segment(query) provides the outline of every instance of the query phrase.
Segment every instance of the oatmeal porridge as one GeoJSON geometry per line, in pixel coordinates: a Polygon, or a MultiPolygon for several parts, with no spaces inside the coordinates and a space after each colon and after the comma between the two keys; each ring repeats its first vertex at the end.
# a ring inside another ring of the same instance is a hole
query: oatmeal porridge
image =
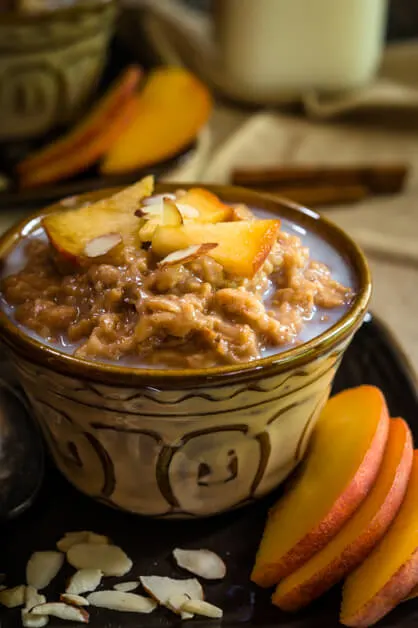
{"type": "Polygon", "coordinates": [[[56,348],[86,359],[106,361],[125,361],[134,366],[142,365],[197,368],[247,362],[313,338],[334,324],[347,311],[356,290],[347,263],[328,243],[293,223],[243,207],[226,205],[206,190],[197,188],[163,196],[153,195],[152,179],[148,178],[114,196],[80,208],[68,207],[33,224],[31,230],[5,260],[1,288],[3,305],[18,324],[56,348]]]}

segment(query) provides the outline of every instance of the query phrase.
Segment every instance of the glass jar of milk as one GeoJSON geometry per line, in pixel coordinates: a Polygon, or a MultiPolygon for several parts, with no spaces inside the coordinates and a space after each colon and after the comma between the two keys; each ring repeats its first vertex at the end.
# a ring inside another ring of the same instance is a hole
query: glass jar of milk
{"type": "Polygon", "coordinates": [[[385,32],[387,9],[387,0],[214,0],[215,33],[219,63],[230,85],[230,92],[241,98],[263,101],[274,100],[293,100],[308,90],[314,89],[326,91],[343,90],[360,87],[370,81],[377,70],[382,50],[385,32]]]}

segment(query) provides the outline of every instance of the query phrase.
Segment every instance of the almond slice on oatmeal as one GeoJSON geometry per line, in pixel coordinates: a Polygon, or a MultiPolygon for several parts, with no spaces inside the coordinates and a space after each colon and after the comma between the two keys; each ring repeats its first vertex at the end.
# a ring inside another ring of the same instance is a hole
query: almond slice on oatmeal
{"type": "Polygon", "coordinates": [[[140,582],[136,581],[126,581],[128,582],[123,582],[115,584],[113,587],[114,590],[119,591],[125,592],[129,592],[133,591],[138,588],[140,582]]]}
{"type": "Polygon", "coordinates": [[[19,606],[23,606],[25,602],[25,585],[19,585],[12,588],[5,589],[0,592],[0,604],[9,608],[14,608],[19,606]]]}
{"type": "Polygon", "coordinates": [[[84,597],[80,595],[74,594],[64,593],[60,595],[60,601],[64,602],[64,603],[76,606],[87,606],[89,605],[89,601],[84,597]]]}
{"type": "Polygon", "coordinates": [[[105,590],[92,593],[87,597],[89,603],[93,606],[117,611],[143,613],[151,613],[157,606],[155,600],[144,596],[128,592],[113,590],[105,590]]]}
{"type": "Polygon", "coordinates": [[[219,619],[223,617],[223,613],[222,609],[210,603],[203,600],[195,600],[185,600],[181,607],[181,610],[197,615],[204,616],[210,618],[219,619]]]}
{"type": "Polygon", "coordinates": [[[103,256],[109,252],[122,242],[122,236],[118,233],[109,233],[107,234],[101,235],[89,241],[85,246],[84,250],[84,254],[89,258],[97,258],[103,256]]]}
{"type": "Polygon", "coordinates": [[[28,562],[26,568],[26,583],[38,590],[46,588],[59,572],[64,562],[64,556],[61,552],[53,551],[41,551],[33,553],[28,562]]]}
{"type": "Polygon", "coordinates": [[[211,250],[217,247],[217,243],[205,243],[198,245],[193,245],[184,249],[172,252],[165,257],[160,261],[158,265],[159,267],[170,266],[179,264],[183,264],[197,259],[211,250]]]}
{"type": "MultiPolygon", "coordinates": [[[[141,576],[140,581],[143,587],[159,604],[168,608],[177,614],[182,615],[182,610],[177,604],[184,602],[185,597],[191,599],[204,599],[204,595],[202,587],[197,579],[187,579],[183,580],[160,576],[141,576]]],[[[187,617],[183,617],[185,620],[187,617]]]]}
{"type": "Polygon", "coordinates": [[[89,614],[85,609],[72,605],[61,602],[53,602],[51,603],[46,603],[36,606],[30,611],[29,615],[53,616],[63,620],[74,621],[81,623],[89,623],[89,614]]]}
{"type": "Polygon", "coordinates": [[[105,576],[123,576],[131,570],[132,566],[132,561],[119,546],[111,545],[82,543],[71,547],[67,553],[67,560],[71,565],[77,569],[84,569],[88,568],[101,570],[105,576]]]}
{"type": "Polygon", "coordinates": [[[207,549],[189,550],[177,548],[173,550],[173,556],[178,566],[196,575],[209,580],[223,579],[226,574],[226,566],[223,560],[215,553],[207,549]]]}
{"type": "Polygon", "coordinates": [[[198,210],[194,207],[188,204],[187,204],[176,202],[176,205],[178,209],[182,215],[183,218],[187,219],[191,219],[198,218],[200,214],[198,210]]]}
{"type": "Polygon", "coordinates": [[[96,590],[100,583],[104,574],[100,569],[84,568],[77,571],[70,579],[66,588],[66,594],[78,595],[96,590]]]}

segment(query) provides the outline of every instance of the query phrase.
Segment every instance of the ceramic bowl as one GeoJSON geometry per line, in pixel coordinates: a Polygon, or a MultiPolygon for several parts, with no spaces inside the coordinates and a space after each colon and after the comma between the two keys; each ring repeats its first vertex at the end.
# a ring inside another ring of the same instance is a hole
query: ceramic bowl
{"type": "Polygon", "coordinates": [[[105,62],[107,49],[114,25],[116,9],[115,0],[94,0],[89,3],[81,3],[71,8],[54,10],[38,14],[0,13],[0,141],[32,138],[41,136],[57,126],[70,123],[95,90],[105,62]]]}
{"type": "MultiPolygon", "coordinates": [[[[313,212],[286,201],[231,187],[207,186],[227,202],[244,203],[274,212],[319,234],[341,252],[351,267],[358,287],[357,296],[346,314],[329,330],[312,340],[276,355],[245,364],[198,370],[138,369],[83,360],[61,353],[29,337],[0,311],[0,336],[8,351],[18,377],[28,396],[57,466],[79,490],[111,506],[135,513],[157,517],[198,517],[211,515],[241,506],[261,497],[279,485],[297,465],[303,456],[318,415],[329,395],[334,375],[349,342],[364,318],[370,297],[371,285],[367,263],[355,243],[337,227],[313,212]]],[[[32,216],[10,230],[0,239],[0,257],[4,256],[22,236],[32,230],[46,212],[57,210],[56,205],[32,216]]],[[[80,202],[109,195],[109,191],[79,196],[80,202]]],[[[157,185],[157,192],[176,190],[177,185],[157,185]]]]}

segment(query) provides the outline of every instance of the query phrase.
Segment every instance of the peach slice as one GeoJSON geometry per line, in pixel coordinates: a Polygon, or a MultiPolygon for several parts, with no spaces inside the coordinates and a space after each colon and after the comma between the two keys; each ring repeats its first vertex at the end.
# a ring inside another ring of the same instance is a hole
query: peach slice
{"type": "Polygon", "coordinates": [[[184,218],[189,218],[198,222],[206,222],[211,223],[224,222],[230,220],[233,214],[233,208],[225,204],[215,195],[206,189],[198,188],[190,188],[176,203],[184,218]],[[187,210],[190,208],[197,210],[195,214],[187,210]]]}
{"type": "Polygon", "coordinates": [[[84,145],[89,142],[94,135],[99,135],[104,126],[108,125],[114,115],[120,108],[135,92],[142,76],[142,69],[138,66],[130,66],[124,70],[115,82],[91,110],[85,118],[65,135],[23,160],[17,167],[19,174],[23,175],[28,172],[55,160],[66,156],[74,150],[82,150],[84,145]]]}
{"type": "Polygon", "coordinates": [[[23,172],[20,178],[20,184],[22,188],[31,188],[68,178],[86,170],[98,160],[120,135],[134,118],[136,111],[136,101],[134,95],[123,102],[101,128],[101,130],[85,138],[85,143],[72,149],[69,153],[59,153],[54,159],[43,162],[38,166],[23,172]]]}
{"type": "Polygon", "coordinates": [[[253,277],[262,265],[276,241],[281,222],[277,220],[259,220],[255,221],[227,222],[214,224],[191,222],[178,227],[157,227],[152,240],[152,250],[158,257],[164,257],[175,251],[185,249],[193,245],[209,243],[216,243],[217,247],[207,253],[208,255],[221,264],[230,274],[246,277],[253,277]]]}
{"type": "Polygon", "coordinates": [[[118,234],[124,236],[137,234],[139,222],[135,212],[143,198],[152,195],[154,184],[154,177],[146,177],[140,181],[108,198],[102,199],[95,203],[71,210],[66,210],[48,215],[42,221],[46,232],[54,248],[66,259],[76,262],[82,259],[86,259],[86,246],[97,238],[111,234],[118,234]]]}
{"type": "Polygon", "coordinates": [[[410,429],[402,418],[390,420],[388,440],[381,466],[373,488],[354,514],[326,546],[298,569],[279,583],[272,599],[273,603],[284,610],[294,611],[306,605],[319,596],[340,580],[355,567],[363,561],[384,534],[396,515],[404,497],[411,469],[413,456],[413,442],[410,429]]]}
{"type": "Polygon", "coordinates": [[[142,91],[136,96],[136,114],[131,122],[105,154],[101,167],[102,174],[111,175],[143,168],[172,157],[190,144],[209,119],[212,109],[212,100],[210,92],[202,82],[185,68],[175,67],[160,67],[153,71],[149,76],[142,91]]]}
{"type": "Polygon", "coordinates": [[[405,498],[393,523],[384,537],[367,558],[356,570],[351,573],[344,584],[340,620],[343,625],[355,627],[362,627],[371,626],[393,609],[397,604],[401,602],[418,583],[418,451],[415,450],[411,473],[405,498]]]}
{"type": "Polygon", "coordinates": [[[389,423],[388,410],[384,396],[378,388],[371,386],[362,386],[341,392],[328,401],[319,418],[311,440],[307,455],[287,492],[270,511],[252,573],[252,581],[264,587],[272,586],[305,563],[328,543],[355,511],[370,491],[380,467],[387,439],[389,423]]]}

